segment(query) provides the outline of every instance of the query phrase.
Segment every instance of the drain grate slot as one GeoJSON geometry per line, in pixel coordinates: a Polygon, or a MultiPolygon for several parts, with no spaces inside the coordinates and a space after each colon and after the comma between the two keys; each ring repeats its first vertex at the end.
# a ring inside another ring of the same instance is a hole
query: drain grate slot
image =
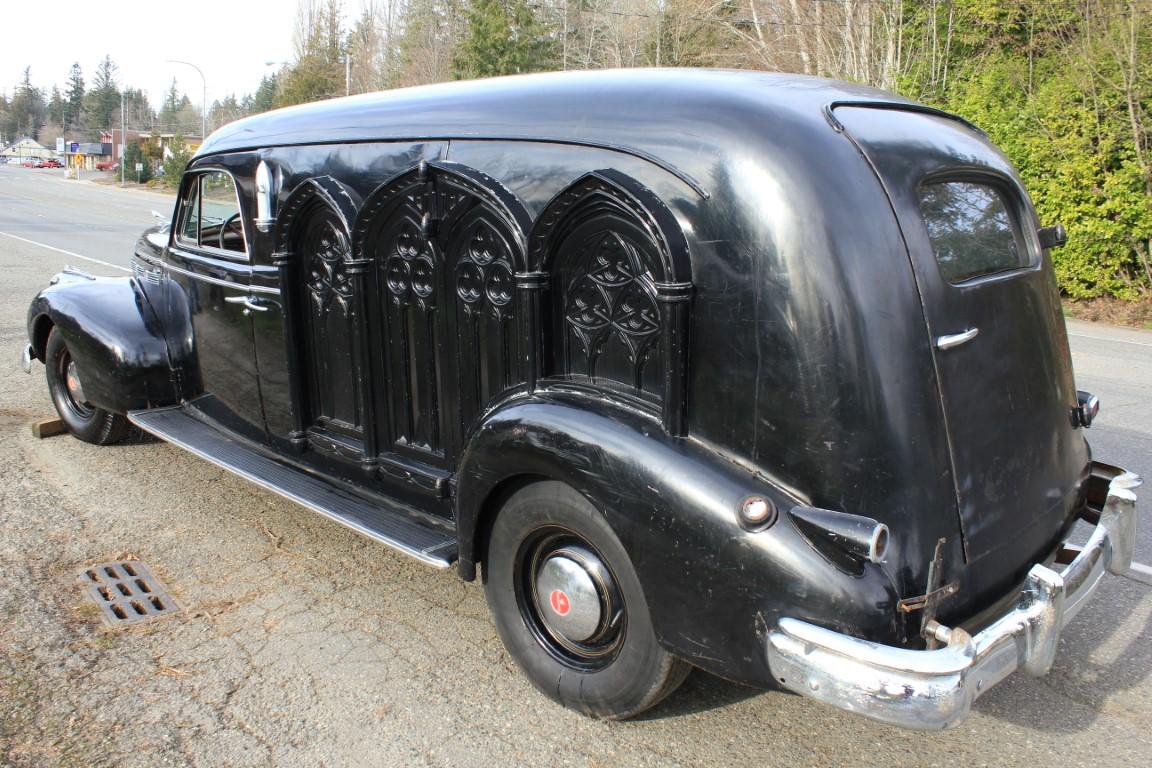
{"type": "Polygon", "coordinates": [[[162,584],[143,563],[136,561],[114,561],[82,569],[78,574],[88,596],[100,607],[103,618],[108,625],[117,627],[153,619],[181,610],[162,584]]]}

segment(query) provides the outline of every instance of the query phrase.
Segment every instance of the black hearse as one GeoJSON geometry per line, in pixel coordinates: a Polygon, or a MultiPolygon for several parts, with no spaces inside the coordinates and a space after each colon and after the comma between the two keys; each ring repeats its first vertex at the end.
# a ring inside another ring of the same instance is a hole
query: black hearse
{"type": "Polygon", "coordinates": [[[963,719],[975,698],[1017,668],[1038,676],[1050,669],[1061,631],[1105,572],[1129,567],[1135,528],[1135,476],[1092,461],[1084,436],[1098,403],[1076,388],[1048,249],[1063,241],[1059,227],[1041,228],[1019,179],[1004,156],[964,120],[870,88],[800,76],[673,70],[561,74],[458,83],[335,100],[255,116],[217,130],[188,165],[171,225],[141,238],[131,279],[62,274],[31,305],[27,357],[42,360],[59,413],[77,438],[107,444],[134,425],[428,564],[483,578],[496,625],[509,651],[544,694],[596,717],[627,718],[661,700],[693,666],[745,684],[777,685],[883,721],[919,728],[944,728],[963,719]],[[1093,526],[1085,547],[1064,543],[1076,520],[1093,526]]]}

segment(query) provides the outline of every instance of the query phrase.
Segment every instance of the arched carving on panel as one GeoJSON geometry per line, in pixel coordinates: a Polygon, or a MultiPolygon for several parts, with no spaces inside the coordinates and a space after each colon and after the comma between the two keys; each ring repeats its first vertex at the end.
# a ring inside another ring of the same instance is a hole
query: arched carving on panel
{"type": "Polygon", "coordinates": [[[438,454],[441,449],[441,406],[442,388],[437,365],[437,348],[441,333],[437,330],[442,258],[430,234],[432,226],[426,167],[422,162],[420,167],[391,178],[368,195],[352,228],[353,253],[373,266],[378,312],[384,323],[372,340],[376,346],[371,353],[383,359],[390,416],[386,445],[402,446],[438,454]]]}
{"type": "Polygon", "coordinates": [[[581,246],[584,252],[576,256],[582,263],[570,266],[577,277],[569,284],[564,321],[580,342],[587,360],[587,375],[594,379],[597,359],[608,343],[616,339],[622,346],[627,359],[636,369],[634,388],[642,389],[642,369],[661,330],[653,280],[638,245],[617,229],[593,233],[581,246]]]}
{"type": "Polygon", "coordinates": [[[541,366],[544,375],[621,390],[659,407],[666,429],[675,434],[682,433],[687,359],[688,301],[691,295],[691,272],[687,241],[670,210],[650,190],[615,170],[603,170],[583,176],[554,198],[540,215],[529,238],[529,261],[538,286],[549,288],[544,323],[548,339],[541,366]]]}
{"type": "Polygon", "coordinates": [[[294,227],[298,224],[302,214],[312,203],[321,202],[334,212],[345,232],[350,232],[358,210],[361,206],[360,196],[353,190],[331,176],[320,176],[310,178],[296,186],[289,194],[277,212],[275,234],[275,251],[279,252],[289,249],[294,227]]]}
{"type": "Polygon", "coordinates": [[[297,358],[295,380],[304,384],[297,407],[301,414],[301,430],[318,440],[315,430],[325,430],[361,440],[366,416],[362,353],[358,346],[365,288],[352,250],[349,229],[361,201],[355,192],[330,176],[307,179],[288,195],[277,216],[275,262],[281,267],[293,347],[289,356],[297,358]]]}
{"type": "Polygon", "coordinates": [[[394,443],[444,455],[470,426],[475,417],[493,397],[523,379],[518,362],[516,275],[524,270],[527,211],[514,195],[486,175],[457,163],[424,163],[384,183],[368,197],[353,228],[353,250],[375,265],[380,275],[382,315],[385,319],[393,413],[392,435],[394,443]]]}
{"type": "Polygon", "coordinates": [[[661,283],[690,283],[692,278],[687,240],[674,215],[657,195],[632,178],[614,169],[600,169],[578,179],[550,201],[536,221],[529,237],[529,262],[533,271],[546,273],[551,270],[550,259],[555,256],[555,244],[589,217],[610,213],[634,220],[645,232],[658,253],[657,262],[651,265],[654,281],[661,283]]]}

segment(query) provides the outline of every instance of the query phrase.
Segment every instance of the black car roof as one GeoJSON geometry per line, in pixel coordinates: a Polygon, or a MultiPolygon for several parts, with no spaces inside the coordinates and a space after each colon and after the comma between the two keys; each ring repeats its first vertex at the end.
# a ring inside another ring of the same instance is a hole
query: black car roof
{"type": "Polygon", "coordinates": [[[867,86],[800,75],[726,70],[676,69],[627,69],[536,74],[406,88],[324,101],[267,112],[231,123],[214,132],[197,152],[197,157],[225,152],[294,145],[420,139],[485,139],[542,140],[629,148],[636,154],[657,153],[663,148],[706,150],[740,146],[750,130],[763,134],[766,122],[786,111],[823,119],[822,111],[839,101],[913,104],[904,98],[867,86]]]}

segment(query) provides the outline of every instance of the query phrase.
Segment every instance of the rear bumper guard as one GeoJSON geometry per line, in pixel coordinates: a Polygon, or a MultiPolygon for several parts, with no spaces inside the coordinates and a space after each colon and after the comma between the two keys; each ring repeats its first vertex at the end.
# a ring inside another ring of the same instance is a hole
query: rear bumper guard
{"type": "Polygon", "coordinates": [[[1081,610],[1107,571],[1119,575],[1129,570],[1134,550],[1136,523],[1136,489],[1142,481],[1134,474],[1098,464],[1093,467],[1092,481],[1106,488],[1095,527],[1083,549],[1065,546],[1063,553],[1075,556],[1066,565],[1033,565],[1015,605],[974,636],[960,628],[934,626],[934,636],[946,646],[935,650],[910,650],[870,642],[791,618],[783,618],[767,638],[767,658],[774,678],[789,690],[876,720],[908,728],[930,730],[953,727],[967,716],[974,700],[1019,668],[1031,676],[1045,676],[1054,661],[1062,629],[1081,610]]]}

